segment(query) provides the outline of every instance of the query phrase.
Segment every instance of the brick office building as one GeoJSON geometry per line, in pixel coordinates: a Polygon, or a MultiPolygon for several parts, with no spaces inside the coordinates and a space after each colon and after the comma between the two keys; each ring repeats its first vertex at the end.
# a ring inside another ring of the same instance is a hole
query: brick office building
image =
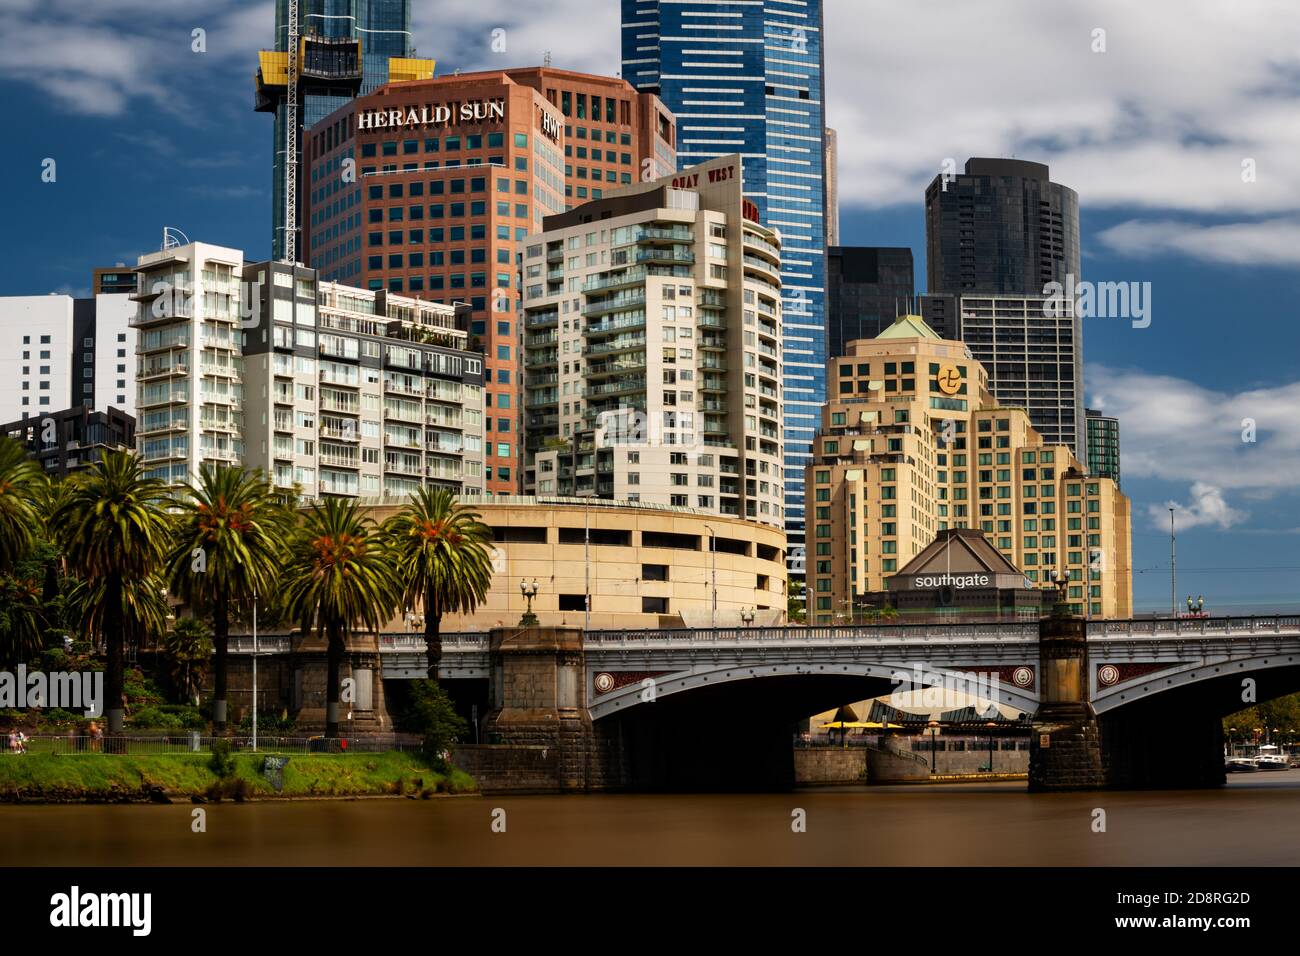
{"type": "Polygon", "coordinates": [[[326,279],[444,302],[470,304],[471,346],[481,348],[485,361],[485,474],[487,491],[496,494],[518,493],[521,472],[518,254],[528,233],[540,232],[543,218],[642,178],[642,168],[655,175],[673,168],[673,119],[651,94],[639,94],[622,80],[541,68],[453,75],[431,80],[388,84],[345,105],[308,131],[307,226],[304,231],[304,260],[326,279]]]}

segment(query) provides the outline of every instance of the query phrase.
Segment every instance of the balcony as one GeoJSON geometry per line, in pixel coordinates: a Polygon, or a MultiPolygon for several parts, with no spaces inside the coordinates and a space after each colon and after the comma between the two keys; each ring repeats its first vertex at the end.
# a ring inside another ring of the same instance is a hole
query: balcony
{"type": "Polygon", "coordinates": [[[642,312],[637,314],[605,321],[590,324],[583,329],[583,335],[594,336],[609,334],[628,329],[640,329],[646,326],[646,314],[642,312]]]}
{"type": "Polygon", "coordinates": [[[582,314],[587,317],[593,317],[627,308],[644,306],[646,299],[644,290],[639,290],[635,292],[612,296],[601,299],[589,300],[582,310],[582,314]]]}
{"type": "Polygon", "coordinates": [[[694,242],[694,235],[689,228],[681,227],[644,227],[636,231],[634,241],[638,243],[666,241],[677,243],[689,243],[694,242]]]}
{"type": "Polygon", "coordinates": [[[620,336],[613,339],[588,346],[584,350],[584,354],[593,356],[621,352],[640,350],[644,350],[647,339],[643,336],[624,338],[620,336]]]}
{"type": "MultiPolygon", "coordinates": [[[[356,428],[338,428],[337,425],[322,425],[316,430],[321,438],[333,438],[334,441],[361,441],[361,437],[356,428]]],[[[275,428],[279,429],[279,424],[277,423],[275,428]]],[[[287,428],[281,431],[290,431],[287,428]]]]}
{"type": "Polygon", "coordinates": [[[646,387],[646,378],[623,378],[601,385],[589,387],[584,393],[589,397],[602,395],[644,391],[646,387]]]}

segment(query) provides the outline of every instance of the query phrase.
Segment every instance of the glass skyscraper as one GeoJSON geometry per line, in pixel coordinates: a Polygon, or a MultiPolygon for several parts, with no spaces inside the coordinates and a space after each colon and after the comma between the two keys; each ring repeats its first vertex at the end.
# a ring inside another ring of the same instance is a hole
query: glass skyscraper
{"type": "MultiPolygon", "coordinates": [[[[299,32],[301,36],[359,40],[362,59],[361,95],[369,93],[389,80],[389,58],[413,57],[413,44],[410,28],[411,0],[299,0],[299,32]]],[[[283,251],[285,154],[285,108],[282,102],[275,108],[273,151],[272,216],[272,258],[281,258],[283,251]]],[[[327,83],[317,87],[323,91],[308,93],[300,98],[299,114],[301,129],[308,129],[356,95],[348,84],[341,82],[337,90],[330,90],[327,83]]],[[[274,51],[288,52],[288,0],[276,0],[276,30],[274,51]]],[[[299,221],[300,238],[306,224],[299,221]]],[[[304,165],[299,156],[300,177],[304,165]]]]}
{"type": "Polygon", "coordinates": [[[822,0],[673,0],[622,0],[622,76],[638,89],[656,93],[677,118],[679,169],[733,152],[742,155],[745,195],[757,204],[762,224],[780,230],[782,241],[784,301],[785,511],[793,569],[800,572],[804,541],[804,474],[826,393],[827,327],[825,308],[826,245],[823,19],[822,0]]]}

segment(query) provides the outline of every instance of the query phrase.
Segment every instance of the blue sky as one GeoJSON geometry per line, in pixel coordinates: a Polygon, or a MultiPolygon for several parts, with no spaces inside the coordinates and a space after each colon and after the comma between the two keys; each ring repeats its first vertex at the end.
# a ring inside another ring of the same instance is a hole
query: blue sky
{"type": "MultiPolygon", "coordinates": [[[[1049,163],[1053,178],[1080,191],[1085,280],[1151,282],[1152,325],[1141,330],[1114,318],[1084,322],[1087,400],[1121,417],[1124,490],[1133,498],[1135,598],[1139,610],[1166,607],[1169,595],[1167,502],[1179,505],[1179,599],[1192,591],[1222,613],[1300,606],[1300,370],[1300,17],[1285,0],[1186,0],[1176,4],[1099,0],[1046,7],[1038,0],[827,0],[827,114],[840,134],[841,230],[845,244],[912,246],[924,282],[922,191],[947,158],[1008,155],[1049,163]],[[1245,419],[1255,420],[1255,442],[1241,440],[1245,419]]],[[[239,247],[252,259],[269,255],[270,119],[252,112],[254,52],[269,43],[274,18],[269,0],[2,0],[0,4],[0,93],[6,106],[6,149],[0,151],[5,232],[0,293],[87,292],[92,267],[127,262],[157,247],[163,225],[177,226],[193,238],[239,247]],[[205,52],[194,52],[193,30],[204,30],[205,52]],[[55,181],[41,181],[47,158],[54,161],[55,181]]],[[[548,50],[555,66],[612,73],[618,70],[618,18],[615,0],[413,0],[415,41],[419,54],[438,58],[438,71],[537,64],[548,50]],[[492,30],[506,29],[506,52],[491,51],[492,30]]]]}

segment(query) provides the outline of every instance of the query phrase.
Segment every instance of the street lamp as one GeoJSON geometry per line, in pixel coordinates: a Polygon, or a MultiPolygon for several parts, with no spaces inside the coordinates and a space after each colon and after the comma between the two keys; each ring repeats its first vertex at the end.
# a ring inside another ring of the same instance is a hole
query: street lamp
{"type": "Polygon", "coordinates": [[[939,734],[940,726],[939,722],[931,719],[927,724],[927,730],[931,738],[931,770],[932,774],[936,773],[936,753],[937,735],[939,734]]]}
{"type": "Polygon", "coordinates": [[[253,637],[252,682],[253,696],[252,719],[252,751],[257,752],[258,718],[257,668],[259,647],[258,642],[257,613],[257,591],[253,590],[253,637]]]}
{"type": "Polygon", "coordinates": [[[742,607],[740,614],[743,624],[747,627],[752,624],[755,618],[755,613],[753,609],[748,607],[742,607]]]}
{"type": "Polygon", "coordinates": [[[711,567],[711,628],[716,630],[717,600],[716,555],[716,535],[711,525],[704,525],[710,536],[711,567]]]}
{"type": "Polygon", "coordinates": [[[996,722],[991,720],[986,723],[986,726],[989,730],[989,771],[991,774],[994,770],[994,731],[997,726],[996,722]]]}
{"type": "Polygon", "coordinates": [[[539,585],[536,579],[530,583],[524,578],[520,583],[521,593],[526,601],[526,611],[520,622],[520,627],[536,627],[539,623],[538,619],[532,610],[532,601],[539,591],[539,585]]]}

